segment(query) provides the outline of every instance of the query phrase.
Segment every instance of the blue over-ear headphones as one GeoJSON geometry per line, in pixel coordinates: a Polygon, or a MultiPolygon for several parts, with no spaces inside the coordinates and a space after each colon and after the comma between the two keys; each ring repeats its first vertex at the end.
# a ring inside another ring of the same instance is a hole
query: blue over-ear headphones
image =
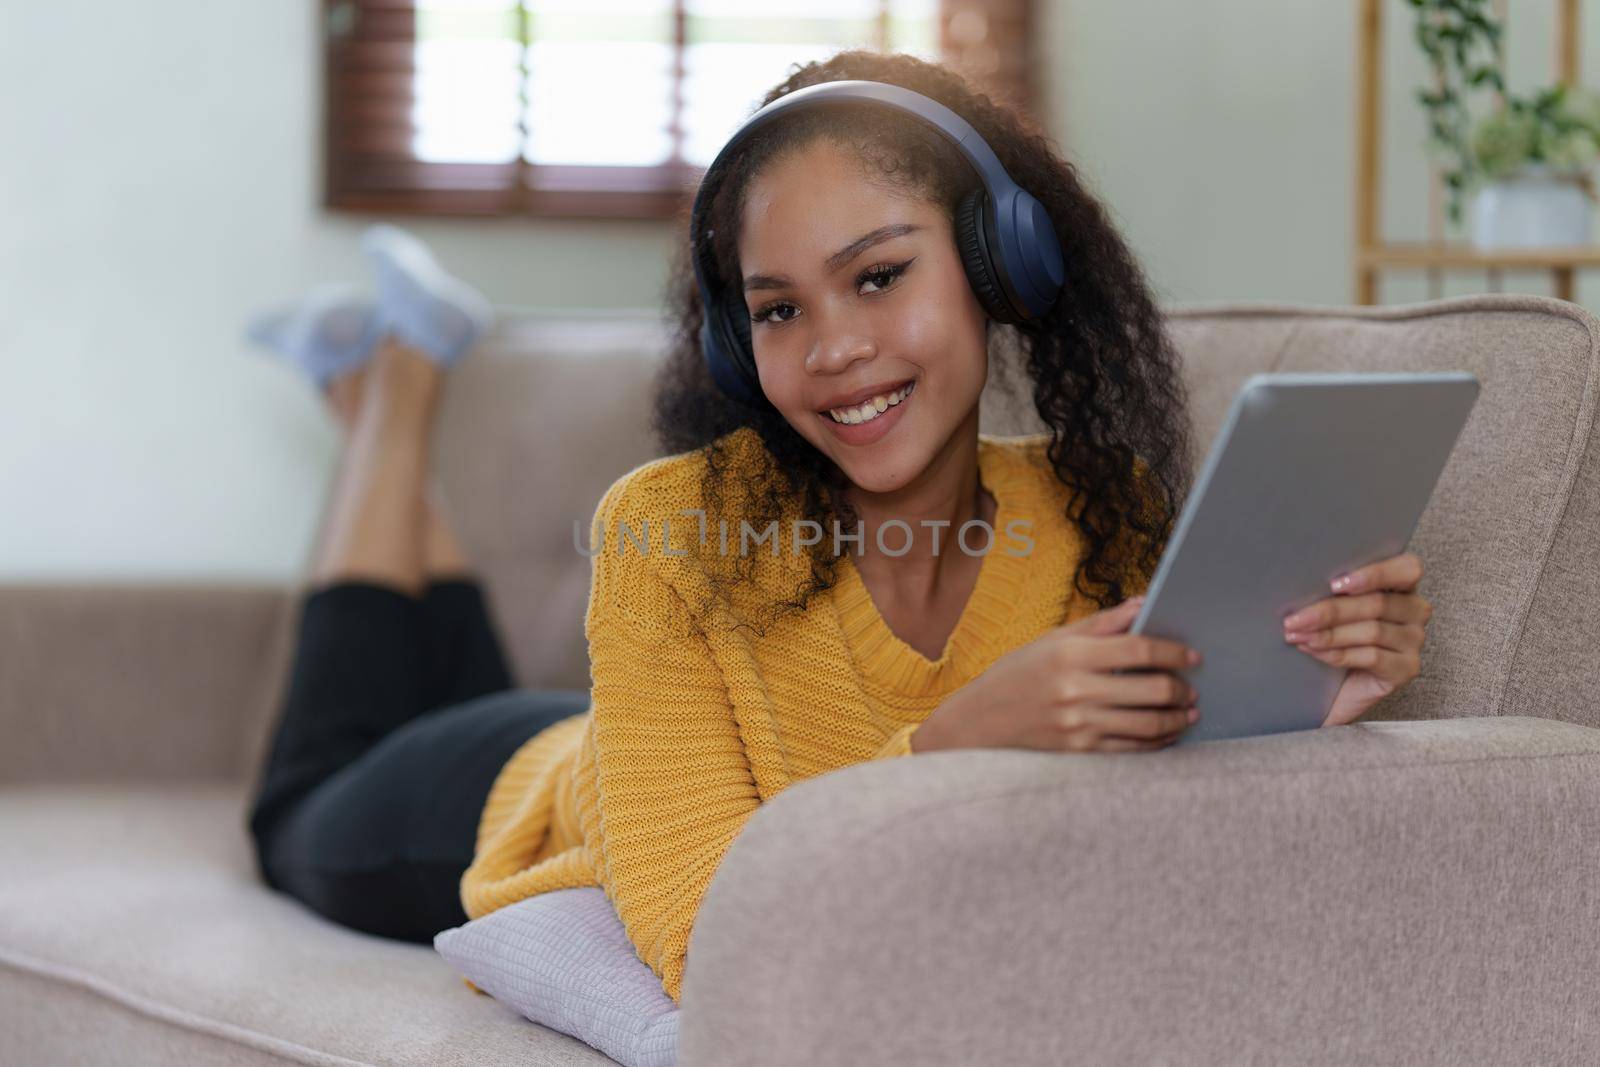
{"type": "Polygon", "coordinates": [[[716,273],[711,247],[712,230],[701,231],[701,215],[719,165],[748,134],[792,109],[824,103],[855,102],[889,106],[921,119],[952,142],[977,173],[982,184],[964,197],[954,216],[954,237],[971,287],[988,316],[1004,324],[1037,320],[1049,310],[1061,290],[1064,274],[1060,244],[1044,206],[1011,179],[988,144],[964,119],[937,101],[897,85],[865,80],[845,80],[817,84],[793,91],[761,108],[726,142],[704,174],[691,211],[691,255],[705,318],[699,339],[713,379],[723,393],[749,403],[767,403],[759,385],[751,340],[751,321],[740,289],[712,286],[716,273]]]}

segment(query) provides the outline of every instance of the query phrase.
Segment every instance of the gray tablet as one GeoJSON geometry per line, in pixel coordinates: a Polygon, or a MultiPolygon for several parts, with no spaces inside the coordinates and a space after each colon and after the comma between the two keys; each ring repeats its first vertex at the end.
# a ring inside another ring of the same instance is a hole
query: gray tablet
{"type": "Polygon", "coordinates": [[[1404,552],[1479,392],[1478,379],[1468,372],[1342,374],[1300,373],[1252,375],[1238,394],[1185,504],[1131,631],[1173,639],[1201,650],[1203,663],[1181,673],[1197,690],[1201,717],[1176,744],[1320,728],[1347,671],[1322,662],[1283,641],[1282,618],[1333,593],[1328,582],[1345,571],[1404,552]]]}

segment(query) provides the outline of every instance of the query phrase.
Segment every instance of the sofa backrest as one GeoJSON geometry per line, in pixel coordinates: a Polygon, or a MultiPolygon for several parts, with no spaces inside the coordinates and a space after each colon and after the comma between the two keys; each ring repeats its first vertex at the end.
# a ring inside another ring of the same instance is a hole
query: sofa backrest
{"type": "Polygon", "coordinates": [[[592,515],[606,489],[621,475],[657,455],[649,425],[651,381],[667,339],[658,318],[647,315],[596,315],[556,319],[530,318],[505,321],[452,371],[435,434],[435,465],[459,538],[487,585],[493,609],[505,635],[517,680],[527,686],[589,689],[588,654],[582,626],[589,588],[590,560],[574,546],[573,524],[586,547],[592,515]]]}
{"type": "MultiPolygon", "coordinates": [[[[1435,607],[1420,677],[1372,716],[1403,719],[1495,715],[1535,715],[1600,725],[1600,514],[1600,464],[1593,444],[1600,323],[1576,304],[1532,296],[1486,295],[1391,307],[1224,305],[1170,308],[1168,327],[1181,354],[1194,423],[1197,463],[1203,459],[1236,392],[1250,374],[1275,371],[1472,371],[1483,385],[1480,396],[1411,543],[1427,567],[1421,591],[1435,607]]],[[[590,565],[573,544],[574,521],[582,538],[601,495],[616,477],[656,455],[649,429],[649,388],[666,339],[658,319],[623,315],[566,321],[526,320],[509,323],[457,368],[444,403],[436,462],[461,536],[486,579],[522,685],[588,687],[582,625],[590,565]]],[[[980,412],[984,433],[1033,433],[1042,427],[1013,383],[992,379],[980,412]]]]}
{"type": "Polygon", "coordinates": [[[1367,372],[1468,370],[1478,377],[1482,390],[1409,546],[1425,563],[1420,591],[1435,608],[1418,679],[1374,710],[1370,718],[1411,719],[1527,714],[1600,726],[1600,479],[1594,436],[1600,322],[1578,305],[1545,297],[1495,294],[1388,307],[1287,307],[1239,305],[1174,309],[1168,326],[1184,359],[1197,438],[1208,448],[1241,384],[1253,372],[1367,372]]]}

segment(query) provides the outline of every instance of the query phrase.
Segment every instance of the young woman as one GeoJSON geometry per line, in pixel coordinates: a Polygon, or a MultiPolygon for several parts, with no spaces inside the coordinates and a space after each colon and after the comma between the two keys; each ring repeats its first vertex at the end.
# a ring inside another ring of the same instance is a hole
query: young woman
{"type": "MultiPolygon", "coordinates": [[[[679,1000],[696,909],[723,856],[754,811],[792,783],[856,762],[966,746],[1136,753],[1168,746],[1196,717],[1195,693],[1178,673],[1196,662],[1180,643],[1125,633],[1176,518],[1193,458],[1177,361],[1143,276],[1106,214],[1044,137],[949,70],[908,56],[853,51],[798,69],[763,101],[824,81],[861,80],[898,84],[946,105],[976,128],[1014,179],[1043,203],[1063,246],[1066,286],[1041,321],[1002,328],[987,317],[964,272],[952,219],[976,178],[945,141],[917,120],[884,108],[805,109],[752,133],[719,177],[706,211],[717,279],[742,294],[762,397],[747,402],[718,390],[699,344],[703,310],[686,240],[672,282],[677,341],[657,383],[654,426],[665,455],[618,478],[601,500],[589,532],[592,588],[585,618],[593,685],[585,699],[521,689],[444,707],[413,670],[436,627],[453,628],[480,663],[498,659],[481,601],[437,518],[415,528],[404,552],[372,547],[426,512],[422,458],[438,368],[398,345],[380,347],[353,420],[351,488],[341,487],[319,591],[310,596],[285,722],[254,826],[267,878],[344,923],[413,940],[553,888],[602,885],[640,956],[679,1000]],[[979,434],[977,410],[991,363],[1012,353],[1048,432],[1015,439],[979,434]],[[362,436],[385,444],[369,456],[354,451],[362,436]],[[429,572],[449,576],[443,590],[423,585],[429,572]],[[436,598],[451,622],[429,622],[436,598]]],[[[1330,596],[1286,621],[1286,638],[1321,661],[1351,668],[1325,725],[1348,723],[1415,676],[1430,606],[1415,592],[1422,563],[1411,553],[1357,570],[1330,596]]],[[[493,689],[504,668],[478,673],[452,651],[433,658],[460,694],[493,689]]]]}

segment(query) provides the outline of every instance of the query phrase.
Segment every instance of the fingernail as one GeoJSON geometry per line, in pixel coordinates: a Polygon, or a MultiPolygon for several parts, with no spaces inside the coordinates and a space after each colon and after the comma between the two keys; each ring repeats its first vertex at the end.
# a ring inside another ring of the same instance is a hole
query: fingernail
{"type": "Polygon", "coordinates": [[[1333,580],[1330,584],[1332,590],[1336,592],[1345,590],[1352,587],[1352,576],[1348,575],[1344,575],[1333,580]]]}
{"type": "Polygon", "coordinates": [[[1188,720],[1192,722],[1196,721],[1199,716],[1198,708],[1191,706],[1188,710],[1188,720]]]}
{"type": "Polygon", "coordinates": [[[1196,665],[1200,663],[1201,659],[1200,653],[1194,649],[1189,649],[1187,653],[1187,660],[1190,665],[1196,665]]]}

